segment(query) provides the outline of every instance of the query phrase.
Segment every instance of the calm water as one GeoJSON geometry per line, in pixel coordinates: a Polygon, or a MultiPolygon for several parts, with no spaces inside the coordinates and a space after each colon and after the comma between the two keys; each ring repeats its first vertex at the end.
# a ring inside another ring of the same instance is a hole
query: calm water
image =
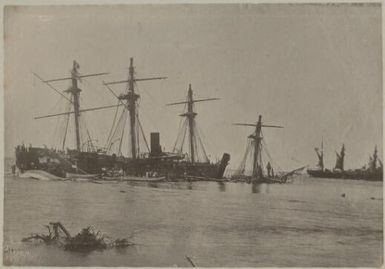
{"type": "Polygon", "coordinates": [[[186,183],[129,184],[125,183],[102,185],[90,183],[58,182],[44,182],[5,176],[4,231],[4,263],[10,265],[94,266],[190,266],[184,255],[190,256],[197,266],[381,266],[383,257],[383,216],[382,183],[355,181],[343,181],[302,177],[296,178],[292,184],[280,185],[219,184],[214,182],[186,183]],[[20,239],[34,232],[45,232],[43,225],[51,221],[61,221],[73,235],[82,228],[90,225],[114,238],[132,236],[136,246],[122,250],[109,250],[84,254],[67,252],[53,246],[46,246],[42,244],[22,243],[20,239]]]}

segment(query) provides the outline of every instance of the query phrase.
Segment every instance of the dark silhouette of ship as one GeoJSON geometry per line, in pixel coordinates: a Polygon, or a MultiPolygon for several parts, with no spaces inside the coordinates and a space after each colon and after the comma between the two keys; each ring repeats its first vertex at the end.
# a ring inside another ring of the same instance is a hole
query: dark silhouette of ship
{"type": "Polygon", "coordinates": [[[255,127],[255,131],[250,135],[248,137],[248,141],[246,150],[243,158],[238,168],[232,176],[232,180],[245,182],[250,183],[281,183],[279,184],[286,183],[289,177],[301,172],[305,167],[298,168],[286,173],[274,173],[274,169],[269,160],[266,165],[266,169],[264,169],[264,165],[262,157],[262,150],[264,146],[266,152],[266,144],[263,143],[262,128],[283,128],[282,126],[262,124],[262,115],[259,115],[258,121],[254,124],[250,123],[234,123],[234,125],[255,127]],[[253,167],[250,175],[246,169],[246,164],[250,158],[253,167]]]}
{"type": "Polygon", "coordinates": [[[196,131],[196,125],[195,118],[197,114],[193,111],[194,103],[204,101],[216,100],[217,98],[194,100],[192,94],[192,90],[190,85],[186,101],[169,105],[187,104],[187,110],[182,116],[186,118],[185,128],[189,130],[190,151],[187,155],[182,152],[183,146],[178,149],[174,147],[173,152],[162,152],[159,133],[150,133],[151,141],[149,146],[140,122],[138,112],[138,101],[140,97],[135,90],[137,82],[166,79],[165,77],[136,78],[132,57],[130,61],[128,78],[125,80],[109,82],[103,82],[104,86],[117,98],[117,104],[113,106],[106,106],[84,109],[80,107],[80,94],[82,90],[78,86],[78,82],[87,77],[106,75],[109,73],[102,73],[83,75],[79,73],[79,64],[74,60],[70,77],[46,80],[35,74],[34,75],[68,102],[68,111],[61,113],[38,117],[34,119],[39,119],[51,117],[65,117],[66,125],[62,141],[62,147],[58,149],[20,145],[16,146],[16,166],[22,172],[29,170],[42,170],[57,176],[64,177],[69,174],[88,175],[105,175],[114,176],[119,175],[146,176],[150,175],[163,176],[172,179],[187,177],[222,178],[230,158],[230,154],[224,153],[220,162],[213,163],[208,159],[201,140],[196,131]],[[115,107],[116,111],[105,147],[98,147],[94,144],[89,132],[81,123],[81,113],[98,110],[115,107]],[[71,115],[74,120],[76,149],[71,149],[66,148],[68,125],[71,115]],[[53,86],[52,82],[70,80],[72,85],[63,92],[53,86]],[[116,84],[127,84],[126,91],[118,95],[110,86],[116,84]],[[124,138],[128,138],[128,154],[124,156],[122,147],[124,138]],[[199,159],[197,153],[203,151],[205,159],[199,159]],[[144,149],[140,146],[139,139],[144,143],[144,149]],[[85,135],[80,133],[85,130],[85,135]]]}
{"type": "Polygon", "coordinates": [[[368,166],[365,166],[360,169],[354,169],[346,170],[344,169],[345,153],[345,145],[342,146],[340,153],[336,152],[336,162],[335,166],[333,170],[326,169],[324,168],[323,149],[323,141],[321,144],[321,149],[315,148],[316,153],[318,158],[317,168],[313,169],[308,169],[307,172],[310,176],[320,178],[352,179],[372,181],[383,181],[383,165],[377,154],[377,147],[375,147],[373,155],[369,159],[368,166]]]}

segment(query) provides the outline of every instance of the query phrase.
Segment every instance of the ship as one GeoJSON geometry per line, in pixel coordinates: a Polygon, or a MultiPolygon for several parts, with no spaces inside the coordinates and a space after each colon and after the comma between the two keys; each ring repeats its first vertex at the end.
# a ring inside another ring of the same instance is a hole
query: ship
{"type": "Polygon", "coordinates": [[[367,166],[365,165],[359,169],[350,169],[346,170],[344,169],[345,153],[345,145],[343,144],[339,153],[336,151],[336,163],[334,169],[325,169],[324,165],[324,161],[323,140],[321,143],[321,148],[316,147],[315,149],[318,159],[318,163],[316,168],[312,169],[308,169],[307,172],[310,176],[318,178],[324,178],[347,179],[359,180],[376,181],[383,181],[383,165],[381,161],[378,157],[377,146],[374,150],[373,155],[369,157],[369,161],[367,166]]]}
{"type": "Polygon", "coordinates": [[[234,123],[234,125],[242,126],[255,127],[254,132],[248,136],[247,147],[243,158],[239,166],[233,174],[231,178],[234,181],[238,181],[250,183],[263,183],[272,184],[277,183],[282,184],[288,182],[289,177],[299,173],[305,169],[305,166],[293,170],[288,172],[283,172],[275,173],[272,164],[273,161],[267,149],[266,143],[263,143],[262,128],[283,128],[283,126],[263,124],[261,115],[259,115],[257,123],[234,123]],[[262,152],[264,150],[271,160],[266,163],[265,170],[264,167],[264,161],[262,157],[262,152]],[[251,171],[246,169],[246,164],[251,161],[252,169],[251,171]]]}
{"type": "MultiPolygon", "coordinates": [[[[42,119],[52,117],[64,117],[66,122],[61,148],[35,147],[22,145],[17,145],[15,149],[16,161],[16,166],[21,173],[28,170],[42,170],[59,177],[65,177],[69,175],[78,175],[83,177],[89,175],[98,175],[104,177],[129,176],[164,176],[168,179],[182,178],[188,176],[194,176],[218,178],[222,178],[230,157],[226,152],[220,162],[212,163],[207,160],[203,162],[197,162],[194,158],[194,151],[190,151],[190,158],[186,159],[185,155],[180,152],[163,152],[160,143],[160,134],[156,132],[150,134],[150,146],[148,143],[139,119],[138,102],[140,95],[136,92],[137,82],[167,79],[167,77],[159,77],[137,78],[132,57],[130,60],[128,78],[123,80],[107,82],[103,81],[103,85],[110,93],[114,95],[117,101],[116,105],[103,106],[84,109],[80,107],[80,96],[81,90],[77,83],[88,77],[107,75],[107,72],[83,75],[79,73],[80,65],[74,60],[70,77],[45,80],[38,75],[34,74],[39,80],[53,90],[68,102],[68,111],[60,113],[36,117],[34,119],[42,119]],[[85,121],[80,117],[85,112],[105,109],[116,108],[111,128],[105,145],[101,147],[95,146],[87,128],[80,123],[85,121]],[[66,148],[68,125],[71,116],[73,116],[75,131],[76,149],[66,148]],[[71,85],[67,90],[62,91],[53,86],[53,82],[71,80],[71,85]],[[118,95],[112,87],[117,84],[126,84],[126,91],[118,95]],[[124,143],[128,149],[126,156],[123,152],[124,143]],[[126,143],[122,142],[126,138],[126,143]]],[[[188,104],[188,110],[183,116],[187,118],[190,125],[190,141],[194,141],[197,136],[194,134],[195,118],[196,114],[193,110],[193,103],[204,100],[192,100],[192,89],[189,90],[188,100],[184,103],[188,104]]],[[[191,148],[195,148],[197,144],[193,142],[191,148]]]]}
{"type": "Polygon", "coordinates": [[[219,100],[219,98],[194,99],[193,94],[192,85],[189,83],[186,100],[167,104],[166,106],[185,105],[185,111],[181,114],[182,120],[172,152],[172,153],[183,157],[183,158],[175,161],[173,165],[177,162],[179,164],[175,167],[181,167],[184,169],[183,173],[185,177],[193,178],[195,177],[202,178],[211,178],[218,179],[223,177],[226,167],[230,160],[230,156],[228,153],[224,153],[221,160],[215,163],[211,162],[208,157],[206,151],[196,120],[195,120],[198,114],[194,109],[194,103],[219,100]],[[188,152],[184,154],[184,149],[188,143],[188,152]]]}

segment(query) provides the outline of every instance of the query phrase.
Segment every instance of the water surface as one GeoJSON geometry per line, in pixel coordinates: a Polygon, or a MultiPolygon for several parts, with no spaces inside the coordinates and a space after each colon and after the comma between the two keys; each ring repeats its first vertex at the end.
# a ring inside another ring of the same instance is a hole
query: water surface
{"type": "Polygon", "coordinates": [[[373,182],[309,178],[304,176],[295,178],[293,184],[257,185],[234,183],[199,182],[191,183],[123,183],[103,185],[90,183],[60,182],[46,182],[5,176],[4,228],[4,263],[8,265],[65,266],[190,266],[184,256],[189,255],[197,266],[296,266],[300,267],[321,266],[380,266],[382,262],[383,245],[382,182],[373,182]],[[91,225],[113,238],[132,236],[136,246],[121,250],[112,249],[101,252],[97,251],[86,254],[68,252],[53,246],[21,242],[22,238],[36,232],[45,232],[43,225],[51,221],[61,221],[74,236],[81,228],[91,225]]]}

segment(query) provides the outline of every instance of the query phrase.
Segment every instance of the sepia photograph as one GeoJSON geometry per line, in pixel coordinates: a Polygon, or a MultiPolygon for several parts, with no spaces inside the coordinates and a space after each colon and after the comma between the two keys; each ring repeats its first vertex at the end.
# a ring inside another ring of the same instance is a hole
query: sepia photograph
{"type": "Polygon", "coordinates": [[[86,4],[4,4],[3,9],[4,170],[3,179],[3,266],[107,267],[383,267],[383,107],[382,2],[328,3],[131,3],[111,4],[91,1],[86,4]]]}

